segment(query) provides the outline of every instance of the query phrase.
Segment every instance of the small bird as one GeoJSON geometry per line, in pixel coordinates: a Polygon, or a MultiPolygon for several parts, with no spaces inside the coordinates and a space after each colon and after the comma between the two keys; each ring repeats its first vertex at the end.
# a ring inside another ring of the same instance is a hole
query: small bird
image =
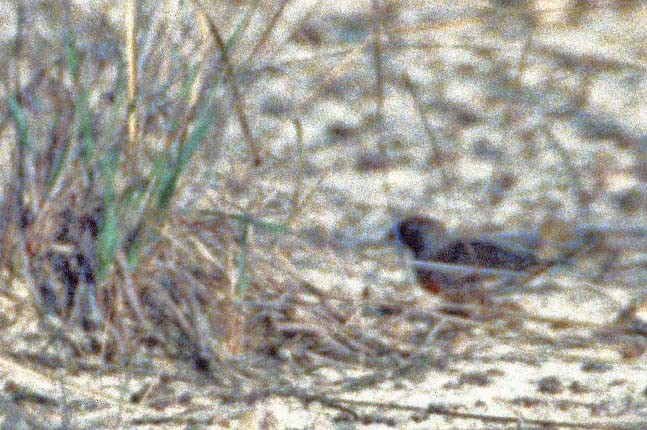
{"type": "Polygon", "coordinates": [[[415,264],[418,280],[423,288],[434,294],[445,293],[460,295],[461,289],[482,280],[497,277],[525,277],[554,265],[556,261],[542,260],[526,249],[519,248],[492,240],[477,238],[465,238],[448,233],[443,223],[436,219],[414,216],[395,223],[387,238],[410,249],[417,260],[415,264]]]}

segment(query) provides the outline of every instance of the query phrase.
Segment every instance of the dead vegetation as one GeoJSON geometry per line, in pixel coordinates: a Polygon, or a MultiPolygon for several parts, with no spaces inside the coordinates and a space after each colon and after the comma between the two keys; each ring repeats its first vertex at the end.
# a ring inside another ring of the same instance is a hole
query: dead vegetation
{"type": "Polygon", "coordinates": [[[644,428],[646,407],[644,358],[647,330],[644,318],[646,175],[644,80],[644,33],[628,31],[621,36],[589,28],[597,19],[627,29],[647,16],[641,3],[597,4],[569,3],[543,10],[540,2],[494,2],[476,7],[374,1],[364,8],[311,2],[135,2],[98,6],[25,0],[2,3],[12,27],[1,39],[0,136],[3,140],[0,317],[3,389],[0,404],[4,428],[175,428],[291,428],[429,424],[477,428],[644,428]],[[569,254],[569,264],[527,280],[490,285],[501,306],[431,304],[410,282],[403,282],[397,257],[379,241],[395,218],[408,213],[424,213],[495,235],[509,230],[547,256],[569,254]],[[595,47],[577,52],[568,37],[591,34],[608,39],[613,55],[595,47]],[[536,371],[535,392],[517,394],[512,382],[536,371]],[[277,414],[288,398],[289,412],[310,414],[299,425],[277,414]],[[609,365],[622,376],[587,378],[576,372],[605,374],[609,365]],[[561,372],[539,377],[546,362],[561,372]],[[429,380],[448,377],[446,384],[427,388],[429,380]],[[500,395],[479,394],[496,385],[500,395]],[[427,389],[425,400],[408,400],[427,389]],[[557,302],[562,312],[544,312],[557,302]]]}

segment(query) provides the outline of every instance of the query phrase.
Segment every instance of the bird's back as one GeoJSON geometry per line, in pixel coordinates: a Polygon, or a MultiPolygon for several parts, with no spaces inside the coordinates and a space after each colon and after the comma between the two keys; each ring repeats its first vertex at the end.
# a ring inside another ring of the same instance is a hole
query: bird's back
{"type": "Polygon", "coordinates": [[[435,261],[445,263],[460,264],[493,269],[516,270],[516,271],[525,270],[541,263],[541,261],[530,252],[523,250],[512,249],[493,242],[477,240],[458,240],[450,243],[429,257],[429,261],[435,261]]]}

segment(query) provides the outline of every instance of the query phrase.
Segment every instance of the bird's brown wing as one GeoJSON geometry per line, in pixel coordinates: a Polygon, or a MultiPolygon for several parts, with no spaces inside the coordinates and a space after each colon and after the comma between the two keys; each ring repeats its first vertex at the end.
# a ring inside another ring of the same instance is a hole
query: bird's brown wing
{"type": "MultiPolygon", "coordinates": [[[[493,242],[477,240],[459,240],[450,243],[429,257],[428,261],[471,266],[477,268],[500,269],[514,271],[523,271],[540,266],[543,262],[529,252],[519,251],[508,248],[493,242]]],[[[418,269],[417,273],[421,286],[432,293],[448,292],[453,288],[467,285],[484,279],[488,277],[477,273],[464,276],[444,272],[440,270],[418,269]]]]}
{"type": "Polygon", "coordinates": [[[451,243],[440,250],[429,259],[435,261],[446,263],[460,264],[486,268],[511,270],[520,271],[528,269],[541,264],[541,261],[530,252],[510,249],[496,243],[492,242],[477,240],[460,240],[451,243]]]}

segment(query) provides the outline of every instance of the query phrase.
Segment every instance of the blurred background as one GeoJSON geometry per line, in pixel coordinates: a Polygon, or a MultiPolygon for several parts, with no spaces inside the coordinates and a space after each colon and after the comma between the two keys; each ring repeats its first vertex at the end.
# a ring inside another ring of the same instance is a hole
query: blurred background
{"type": "Polygon", "coordinates": [[[0,152],[2,285],[0,289],[0,338],[5,386],[0,402],[5,428],[157,427],[162,413],[169,428],[335,428],[430,425],[505,428],[522,416],[529,427],[569,422],[612,428],[641,428],[645,421],[647,236],[647,6],[641,1],[204,1],[0,1],[0,152]],[[436,217],[458,234],[508,234],[531,242],[537,253],[549,259],[569,253],[569,262],[522,284],[499,283],[493,296],[516,307],[493,314],[469,307],[461,317],[443,312],[443,301],[417,288],[410,261],[383,240],[394,221],[413,214],[436,217]]]}

